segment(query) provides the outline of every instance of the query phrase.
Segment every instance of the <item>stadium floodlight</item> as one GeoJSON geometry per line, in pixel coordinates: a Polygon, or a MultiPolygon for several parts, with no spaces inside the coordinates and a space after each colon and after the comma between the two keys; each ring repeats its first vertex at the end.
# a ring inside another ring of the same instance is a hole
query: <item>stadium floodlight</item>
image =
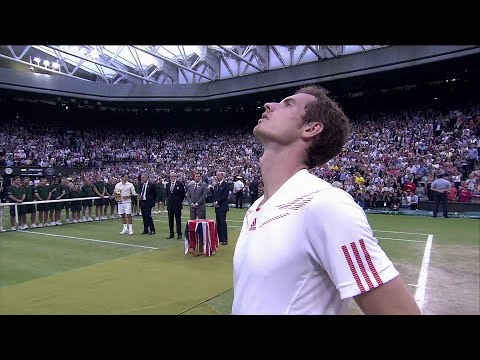
{"type": "Polygon", "coordinates": [[[53,62],[52,64],[52,68],[57,69],[59,69],[60,65],[58,62],[53,62]]]}
{"type": "Polygon", "coordinates": [[[79,47],[77,46],[71,46],[71,51],[75,53],[79,51],[79,47]]]}
{"type": "Polygon", "coordinates": [[[79,51],[80,54],[84,56],[87,52],[87,49],[83,48],[80,48],[79,51]]]}
{"type": "Polygon", "coordinates": [[[51,63],[47,60],[44,60],[43,63],[45,67],[48,67],[50,64],[51,63]]]}
{"type": "Polygon", "coordinates": [[[37,63],[38,66],[41,60],[39,57],[36,57],[32,60],[35,60],[33,61],[37,63]]]}

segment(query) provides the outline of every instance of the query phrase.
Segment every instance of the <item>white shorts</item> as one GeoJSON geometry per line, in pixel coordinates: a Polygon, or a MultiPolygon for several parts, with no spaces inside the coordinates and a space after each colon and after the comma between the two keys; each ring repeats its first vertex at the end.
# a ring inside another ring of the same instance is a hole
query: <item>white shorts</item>
{"type": "Polygon", "coordinates": [[[121,202],[123,203],[118,203],[118,214],[120,215],[124,214],[131,215],[131,202],[121,202]]]}

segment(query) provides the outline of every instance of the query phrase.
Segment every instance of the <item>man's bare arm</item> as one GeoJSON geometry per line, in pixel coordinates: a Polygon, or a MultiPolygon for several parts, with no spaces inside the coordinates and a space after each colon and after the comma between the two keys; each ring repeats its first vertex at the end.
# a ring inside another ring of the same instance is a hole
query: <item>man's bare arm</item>
{"type": "Polygon", "coordinates": [[[368,315],[421,315],[421,312],[409,290],[405,285],[399,275],[397,277],[379,287],[357,296],[354,299],[363,312],[368,315]]]}

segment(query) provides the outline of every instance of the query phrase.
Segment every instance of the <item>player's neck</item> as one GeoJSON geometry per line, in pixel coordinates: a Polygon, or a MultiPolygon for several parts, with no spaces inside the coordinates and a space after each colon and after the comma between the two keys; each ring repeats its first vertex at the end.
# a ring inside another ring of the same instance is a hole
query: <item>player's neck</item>
{"type": "Polygon", "coordinates": [[[278,149],[273,150],[265,148],[264,153],[260,160],[261,170],[264,186],[264,202],[268,200],[286,181],[299,171],[303,169],[307,169],[307,166],[298,160],[298,156],[294,150],[290,149],[284,149],[279,151],[278,149]]]}

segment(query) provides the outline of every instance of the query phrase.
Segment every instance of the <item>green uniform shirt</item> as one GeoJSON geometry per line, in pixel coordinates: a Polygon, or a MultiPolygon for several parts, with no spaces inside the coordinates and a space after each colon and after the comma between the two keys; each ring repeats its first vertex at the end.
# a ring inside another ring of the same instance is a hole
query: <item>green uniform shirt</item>
{"type": "Polygon", "coordinates": [[[93,191],[93,185],[83,185],[81,189],[81,190],[83,193],[84,197],[92,197],[96,196],[93,191]]]}
{"type": "Polygon", "coordinates": [[[48,186],[43,186],[39,185],[35,190],[35,193],[39,195],[42,200],[47,200],[50,191],[50,187],[48,186]]]}
{"type": "Polygon", "coordinates": [[[25,202],[35,201],[34,200],[34,186],[32,185],[30,186],[24,186],[26,195],[25,202]]]}
{"type": "Polygon", "coordinates": [[[55,200],[62,194],[63,190],[63,186],[60,184],[51,184],[50,186],[52,194],[50,201],[51,200],[55,200]]]}
{"type": "Polygon", "coordinates": [[[114,192],[114,187],[116,187],[112,184],[107,183],[106,185],[105,183],[106,193],[107,191],[109,195],[112,196],[114,192]]]}
{"type": "Polygon", "coordinates": [[[68,185],[64,186],[62,185],[64,191],[65,189],[65,193],[62,199],[66,199],[70,198],[71,189],[68,185]]]}
{"type": "Polygon", "coordinates": [[[76,198],[80,198],[84,197],[84,195],[82,191],[80,190],[81,191],[76,191],[72,190],[69,195],[69,198],[73,199],[76,198]]]}
{"type": "Polygon", "coordinates": [[[138,184],[134,184],[134,188],[136,193],[137,193],[138,196],[140,196],[141,192],[141,187],[142,187],[140,183],[136,183],[138,184]]]}
{"type": "MultiPolygon", "coordinates": [[[[18,187],[18,188],[12,185],[12,186],[9,187],[8,194],[13,196],[19,200],[22,200],[23,195],[25,195],[25,187],[22,186],[18,187]]],[[[8,201],[10,202],[14,202],[15,201],[9,198],[11,197],[8,197],[8,201]]]]}
{"type": "MultiPolygon", "coordinates": [[[[96,182],[93,184],[96,188],[99,193],[102,194],[105,187],[105,183],[102,181],[98,181],[100,182],[96,182]]],[[[94,191],[94,195],[92,196],[98,196],[94,191]]]]}

